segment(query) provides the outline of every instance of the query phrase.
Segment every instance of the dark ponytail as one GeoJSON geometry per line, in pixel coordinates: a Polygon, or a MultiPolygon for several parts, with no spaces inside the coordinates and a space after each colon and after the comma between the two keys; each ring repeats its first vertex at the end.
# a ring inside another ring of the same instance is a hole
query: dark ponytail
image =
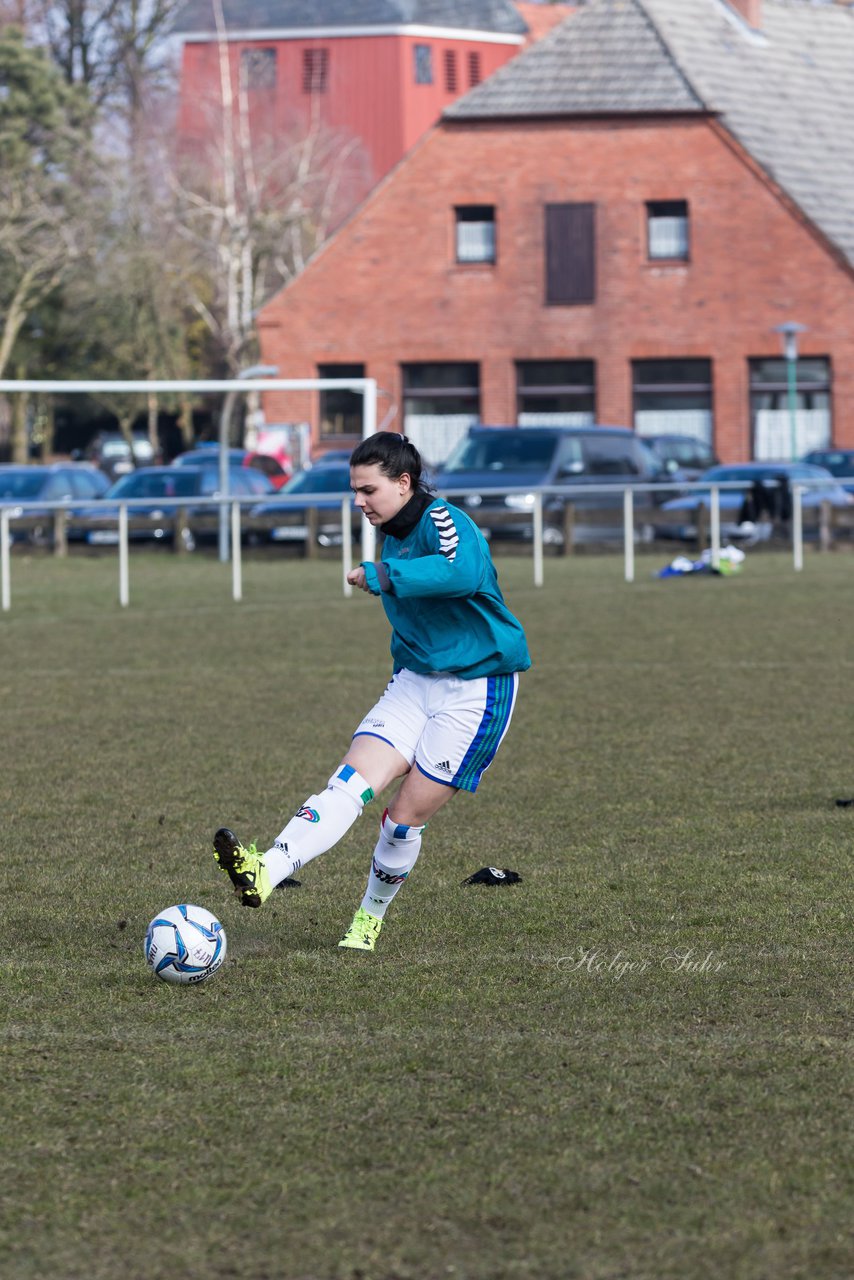
{"type": "Polygon", "coordinates": [[[391,479],[396,479],[406,472],[410,475],[413,493],[416,489],[427,490],[428,486],[424,474],[425,468],[420,453],[407,437],[397,432],[380,431],[362,441],[354,450],[350,459],[350,467],[378,465],[382,474],[391,479]]]}

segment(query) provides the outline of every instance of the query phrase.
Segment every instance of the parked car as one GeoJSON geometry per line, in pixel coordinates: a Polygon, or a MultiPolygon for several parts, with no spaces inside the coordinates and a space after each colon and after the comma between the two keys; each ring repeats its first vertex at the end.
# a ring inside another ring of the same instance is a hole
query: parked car
{"type": "MultiPolygon", "coordinates": [[[[727,542],[745,538],[752,540],[770,536],[776,523],[788,520],[791,514],[791,485],[798,481],[822,482],[806,489],[802,496],[803,512],[816,512],[825,499],[836,508],[846,508],[854,504],[854,497],[843,489],[827,469],[804,463],[778,463],[752,462],[712,467],[700,478],[703,485],[740,481],[744,486],[737,490],[720,490],[721,538],[727,542]]],[[[663,503],[660,512],[661,524],[655,529],[658,536],[694,541],[698,534],[698,512],[701,505],[709,512],[712,491],[705,487],[663,503]]]]}
{"type": "Polygon", "coordinates": [[[148,437],[140,433],[132,433],[132,445],[121,432],[99,432],[84,451],[84,457],[100,469],[111,481],[130,473],[137,467],[153,464],[155,460],[155,451],[148,437]]]}
{"type": "Polygon", "coordinates": [[[349,464],[350,457],[354,449],[330,449],[325,452],[315,455],[312,460],[312,466],[327,465],[336,465],[349,464]]]}
{"type": "Polygon", "coordinates": [[[705,471],[719,463],[712,446],[697,437],[675,433],[643,435],[642,440],[655,454],[673,481],[684,480],[689,483],[698,480],[705,471]]]}
{"type": "MultiPolygon", "coordinates": [[[[544,541],[557,546],[564,542],[565,509],[570,503],[575,511],[574,538],[583,542],[623,537],[623,495],[618,488],[611,493],[589,493],[593,485],[631,485],[670,481],[668,472],[633,430],[617,427],[475,427],[471,428],[435,475],[435,486],[442,492],[458,489],[471,491],[462,497],[449,496],[474,519],[488,538],[532,539],[532,514],[538,487],[558,486],[563,492],[543,496],[544,541]],[[504,494],[503,488],[522,488],[524,492],[504,494]]],[[[637,526],[653,531],[650,523],[657,499],[653,493],[641,492],[636,497],[637,526]]]]}
{"type": "MultiPolygon", "coordinates": [[[[229,466],[248,467],[261,472],[269,478],[274,489],[279,490],[286,484],[292,473],[285,469],[280,461],[268,454],[245,450],[241,448],[228,448],[229,466]]],[[[172,465],[181,466],[218,465],[219,447],[215,442],[209,445],[180,454],[173,461],[172,465]]]]}
{"type": "MultiPolygon", "coordinates": [[[[343,465],[339,462],[316,466],[298,473],[279,493],[282,498],[303,497],[304,505],[285,506],[281,505],[263,506],[254,514],[270,524],[269,536],[272,542],[305,542],[309,534],[308,513],[311,508],[318,512],[317,541],[320,546],[341,546],[341,500],[351,493],[349,464],[343,465]]],[[[351,527],[354,531],[360,528],[361,516],[354,506],[351,515],[351,527]]]]}
{"type": "MultiPolygon", "coordinates": [[[[217,536],[219,515],[216,507],[194,505],[192,499],[215,496],[219,494],[219,470],[214,466],[172,466],[141,468],[108,488],[101,506],[82,512],[69,529],[69,538],[84,541],[92,545],[115,545],[118,541],[118,501],[151,500],[145,506],[128,507],[129,542],[158,541],[173,542],[177,506],[163,506],[162,499],[187,499],[188,531],[188,547],[200,541],[214,541],[217,536]]],[[[231,467],[229,471],[229,495],[236,497],[255,497],[260,502],[276,493],[271,483],[261,472],[241,467],[231,467]]],[[[252,523],[254,507],[245,508],[246,518],[243,522],[243,536],[248,542],[259,536],[252,523]]]]}
{"type": "Polygon", "coordinates": [[[823,467],[839,480],[843,488],[850,492],[854,492],[854,449],[819,449],[808,452],[801,460],[802,462],[823,467]]]}
{"type": "MultiPolygon", "coordinates": [[[[201,445],[191,450],[178,454],[169,465],[194,467],[203,466],[218,467],[219,459],[219,446],[215,441],[201,445]]],[[[235,467],[242,466],[246,455],[247,450],[237,447],[229,447],[227,451],[229,467],[235,467]]]]}
{"type": "Polygon", "coordinates": [[[28,542],[35,545],[50,545],[53,539],[54,513],[48,509],[25,509],[18,504],[34,502],[90,501],[101,498],[109,488],[109,481],[103,473],[93,466],[81,463],[59,463],[55,464],[0,465],[0,506],[9,507],[14,518],[10,526],[10,538],[12,542],[28,542]]]}

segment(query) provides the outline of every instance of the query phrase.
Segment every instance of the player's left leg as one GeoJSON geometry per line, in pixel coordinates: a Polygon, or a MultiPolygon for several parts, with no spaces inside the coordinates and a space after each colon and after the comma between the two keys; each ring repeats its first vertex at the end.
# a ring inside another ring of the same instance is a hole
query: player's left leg
{"type": "Polygon", "coordinates": [[[416,768],[405,777],[398,793],[382,817],[379,835],[374,851],[365,894],[349,928],[339,944],[343,948],[373,951],[387,908],[410,874],[420,853],[422,834],[430,818],[456,793],[456,788],[430,780],[416,768]],[[396,815],[404,814],[411,819],[407,822],[398,821],[396,815]]]}
{"type": "Polygon", "coordinates": [[[379,837],[375,847],[364,896],[350,926],[337,946],[357,951],[373,951],[389,905],[414,867],[421,850],[421,836],[430,819],[456,792],[456,788],[432,781],[417,769],[413,769],[406,777],[379,825],[379,837]],[[400,823],[393,817],[392,809],[418,819],[400,823]]]}

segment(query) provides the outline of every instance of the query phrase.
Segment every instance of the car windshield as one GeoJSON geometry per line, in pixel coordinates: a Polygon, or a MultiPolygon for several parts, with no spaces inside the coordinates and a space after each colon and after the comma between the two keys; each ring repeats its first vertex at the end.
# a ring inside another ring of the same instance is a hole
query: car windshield
{"type": "Polygon", "coordinates": [[[447,473],[459,473],[469,471],[522,471],[541,472],[548,468],[554,456],[559,437],[554,434],[544,434],[527,428],[522,431],[509,430],[475,434],[463,439],[452,452],[442,468],[447,473]]]}
{"type": "MultiPolygon", "coordinates": [[[[194,450],[177,456],[172,462],[171,466],[189,466],[193,467],[204,466],[218,466],[220,453],[219,448],[215,446],[194,450]]],[[[242,465],[246,456],[244,450],[236,448],[229,448],[227,452],[229,466],[242,465]]]]}
{"type": "Polygon", "coordinates": [[[285,485],[280,492],[285,496],[297,494],[338,493],[346,493],[350,488],[350,466],[340,466],[330,464],[301,472],[285,485]]]}
{"type": "Polygon", "coordinates": [[[150,472],[140,471],[124,477],[111,487],[106,496],[110,498],[130,499],[143,498],[177,498],[197,495],[200,491],[201,473],[186,469],[166,472],[150,472]]]}
{"type": "Polygon", "coordinates": [[[10,498],[20,500],[26,500],[38,497],[45,483],[45,473],[31,468],[23,468],[13,471],[0,472],[0,498],[10,498]]]}
{"type": "Polygon", "coordinates": [[[276,459],[269,455],[257,454],[252,454],[245,460],[244,465],[252,469],[259,471],[268,476],[280,476],[285,473],[281,465],[276,459]]]}
{"type": "Polygon", "coordinates": [[[666,460],[673,460],[681,466],[706,468],[711,464],[710,452],[702,442],[690,440],[670,440],[664,439],[656,442],[655,447],[657,453],[666,460]]]}

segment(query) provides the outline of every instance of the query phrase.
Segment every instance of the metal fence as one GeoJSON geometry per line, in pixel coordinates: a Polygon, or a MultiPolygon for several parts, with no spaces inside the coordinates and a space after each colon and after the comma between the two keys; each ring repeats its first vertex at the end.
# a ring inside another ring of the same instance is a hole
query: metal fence
{"type": "MultiPolygon", "coordinates": [[[[698,484],[585,485],[582,498],[609,497],[622,507],[621,538],[625,582],[635,581],[636,507],[637,497],[667,491],[681,496],[694,492],[704,495],[697,520],[702,541],[707,526],[711,565],[719,568],[721,552],[721,492],[732,491],[746,493],[751,486],[743,481],[698,484]]],[[[237,499],[231,497],[155,499],[158,510],[172,511],[174,544],[180,546],[180,529],[185,528],[187,510],[208,509],[213,517],[224,511],[230,523],[232,594],[235,601],[242,600],[242,536],[244,532],[244,509],[262,506],[271,518],[290,509],[306,510],[305,497],[268,497],[260,504],[257,496],[237,499]]],[[[32,522],[34,516],[52,523],[52,540],[57,555],[67,551],[67,525],[77,509],[91,514],[97,504],[91,500],[48,502],[20,502],[0,504],[0,603],[4,612],[11,608],[11,531],[16,522],[32,522]]],[[[544,584],[544,502],[553,495],[563,499],[569,512],[573,511],[565,487],[551,486],[533,490],[529,487],[484,489],[446,489],[441,496],[481,499],[518,495],[530,500],[529,511],[514,513],[518,522],[529,528],[534,585],[544,584]]],[[[129,548],[134,511],[151,509],[152,499],[128,500],[117,505],[115,518],[116,542],[118,550],[118,590],[120,606],[126,607],[130,601],[129,548]]],[[[804,562],[803,495],[811,489],[826,489],[828,481],[802,481],[791,485],[792,510],[789,531],[794,571],[802,570],[804,562]]],[[[337,514],[341,533],[341,578],[343,594],[349,597],[354,591],[346,578],[353,565],[353,525],[355,514],[350,495],[342,496],[337,514]]],[[[825,548],[831,546],[833,521],[830,501],[822,501],[819,513],[819,544],[825,548]]],[[[316,516],[305,524],[306,549],[310,548],[316,533],[316,516]]],[[[108,519],[112,503],[98,520],[108,519]]],[[[854,526],[854,502],[849,526],[854,526]]]]}

